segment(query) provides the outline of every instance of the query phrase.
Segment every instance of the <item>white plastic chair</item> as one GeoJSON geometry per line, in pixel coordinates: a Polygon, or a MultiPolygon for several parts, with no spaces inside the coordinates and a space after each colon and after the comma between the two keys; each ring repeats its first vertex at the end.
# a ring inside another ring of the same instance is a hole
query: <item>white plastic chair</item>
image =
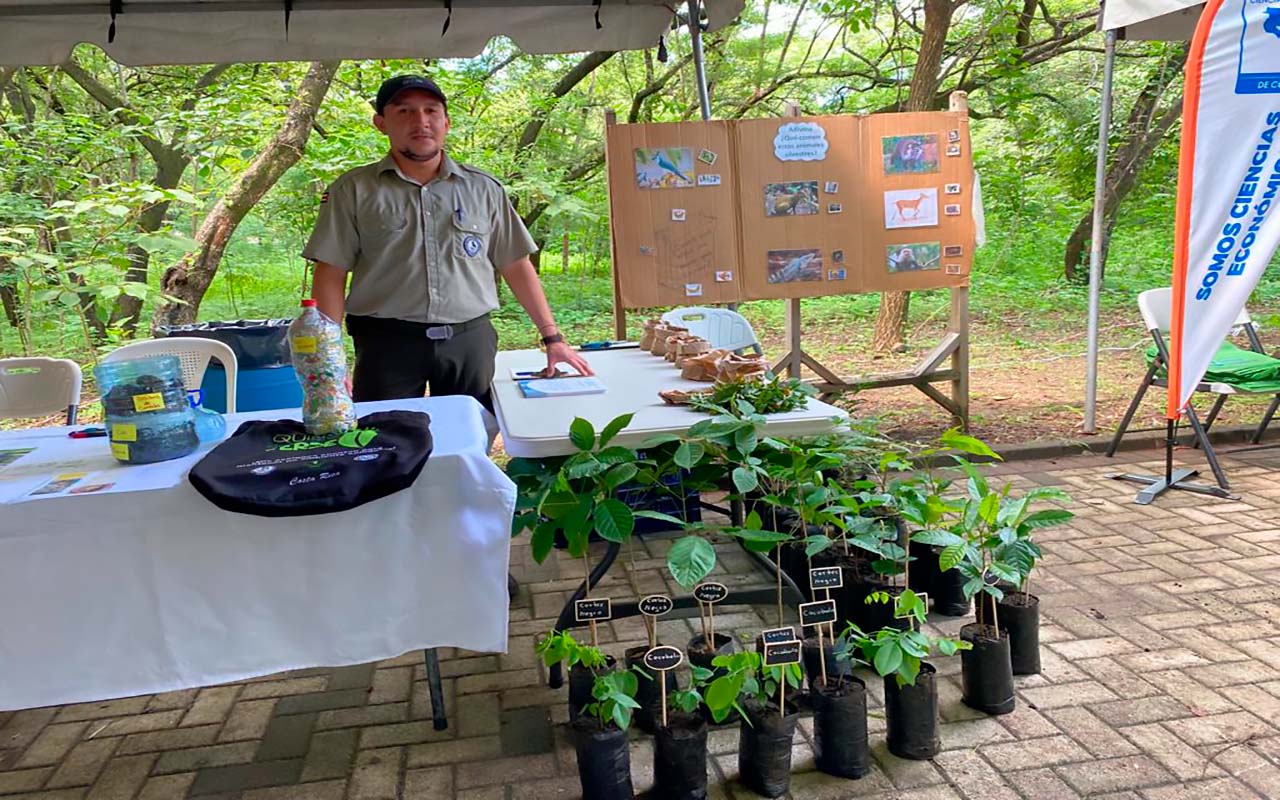
{"type": "Polygon", "coordinates": [[[238,363],[233,350],[227,345],[216,340],[194,337],[175,337],[171,338],[145,340],[125,345],[107,354],[101,361],[107,362],[161,355],[173,355],[180,359],[184,385],[188,391],[199,389],[210,360],[215,359],[220,362],[225,372],[226,388],[226,413],[236,413],[235,405],[238,363]]]}
{"type": "Polygon", "coordinates": [[[0,418],[24,418],[45,416],[64,411],[67,425],[75,424],[81,393],[82,373],[78,364],[72,360],[40,357],[0,359],[0,418]]]}
{"type": "MultiPolygon", "coordinates": [[[[1138,298],[1139,310],[1146,326],[1156,345],[1158,355],[1152,362],[1119,425],[1106,454],[1113,457],[1145,394],[1150,387],[1168,387],[1167,379],[1161,375],[1169,356],[1165,337],[1171,326],[1172,288],[1163,287],[1142,292],[1138,298]]],[[[1230,488],[1207,435],[1229,396],[1254,393],[1220,382],[1202,382],[1196,386],[1196,393],[1209,393],[1217,397],[1202,425],[1192,405],[1188,403],[1186,413],[1196,438],[1196,443],[1202,448],[1218,483],[1224,489],[1230,488]]],[[[1248,310],[1242,309],[1233,322],[1233,328],[1242,329],[1248,338],[1252,351],[1266,354],[1248,310]]],[[[1280,393],[1274,398],[1252,438],[1253,443],[1258,443],[1280,405],[1280,393]]]]}
{"type": "Polygon", "coordinates": [[[728,309],[707,307],[675,308],[662,315],[663,321],[689,329],[690,333],[707,340],[713,349],[724,349],[738,351],[752,347],[758,355],[763,351],[749,322],[740,313],[728,309]]]}

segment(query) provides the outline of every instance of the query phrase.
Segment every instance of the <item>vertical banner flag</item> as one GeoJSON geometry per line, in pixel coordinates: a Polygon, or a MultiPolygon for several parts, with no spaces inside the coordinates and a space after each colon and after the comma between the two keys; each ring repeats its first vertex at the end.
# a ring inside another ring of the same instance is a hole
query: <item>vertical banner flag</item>
{"type": "Polygon", "coordinates": [[[1175,420],[1197,386],[1280,242],[1280,0],[1209,0],[1199,21],[1187,60],[1176,212],[1167,417],[1175,420]]]}

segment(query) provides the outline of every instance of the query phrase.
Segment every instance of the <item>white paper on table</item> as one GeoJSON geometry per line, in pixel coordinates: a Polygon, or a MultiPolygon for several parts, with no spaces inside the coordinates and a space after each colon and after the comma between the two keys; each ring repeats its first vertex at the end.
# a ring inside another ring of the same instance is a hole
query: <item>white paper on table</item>
{"type": "Polygon", "coordinates": [[[204,446],[182,458],[152,464],[130,465],[119,462],[109,453],[93,446],[107,440],[103,439],[59,441],[54,439],[7,443],[5,449],[36,448],[0,470],[0,505],[81,495],[145,491],[170,488],[177,485],[210,447],[204,446]],[[71,476],[79,476],[59,490],[42,494],[32,494],[51,482],[61,479],[71,481],[71,476]],[[101,487],[87,494],[84,489],[92,486],[101,487]]]}

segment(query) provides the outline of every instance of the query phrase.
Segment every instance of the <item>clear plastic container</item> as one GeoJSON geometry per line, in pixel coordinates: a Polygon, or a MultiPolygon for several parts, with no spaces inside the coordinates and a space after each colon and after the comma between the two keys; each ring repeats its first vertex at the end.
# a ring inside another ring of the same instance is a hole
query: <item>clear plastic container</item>
{"type": "Polygon", "coordinates": [[[129,464],[146,464],[178,458],[193,452],[199,445],[195,416],[189,404],[182,377],[180,360],[175,356],[154,356],[143,358],[99,363],[94,370],[101,397],[112,454],[119,461],[129,464]]]}
{"type": "Polygon", "coordinates": [[[314,299],[302,300],[302,313],[289,325],[289,339],[292,361],[304,394],[303,411],[303,423],[308,433],[314,435],[329,435],[345,433],[356,428],[356,418],[354,405],[346,385],[347,377],[346,358],[340,325],[318,310],[314,299]]]}
{"type": "Polygon", "coordinates": [[[189,404],[193,410],[198,438],[201,443],[218,442],[225,436],[226,424],[225,419],[221,413],[205,407],[203,403],[203,393],[201,389],[188,390],[189,404]]]}

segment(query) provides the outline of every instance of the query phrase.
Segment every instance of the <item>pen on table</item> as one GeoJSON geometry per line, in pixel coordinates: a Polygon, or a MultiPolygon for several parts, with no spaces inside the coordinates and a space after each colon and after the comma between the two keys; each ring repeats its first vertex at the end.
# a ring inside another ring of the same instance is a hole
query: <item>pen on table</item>
{"type": "Polygon", "coordinates": [[[90,427],[80,430],[68,432],[68,438],[78,439],[104,437],[107,436],[107,429],[100,427],[90,427]]]}
{"type": "Polygon", "coordinates": [[[578,349],[587,351],[594,350],[602,350],[632,348],[638,347],[637,343],[633,342],[604,340],[579,344],[578,349]]]}

